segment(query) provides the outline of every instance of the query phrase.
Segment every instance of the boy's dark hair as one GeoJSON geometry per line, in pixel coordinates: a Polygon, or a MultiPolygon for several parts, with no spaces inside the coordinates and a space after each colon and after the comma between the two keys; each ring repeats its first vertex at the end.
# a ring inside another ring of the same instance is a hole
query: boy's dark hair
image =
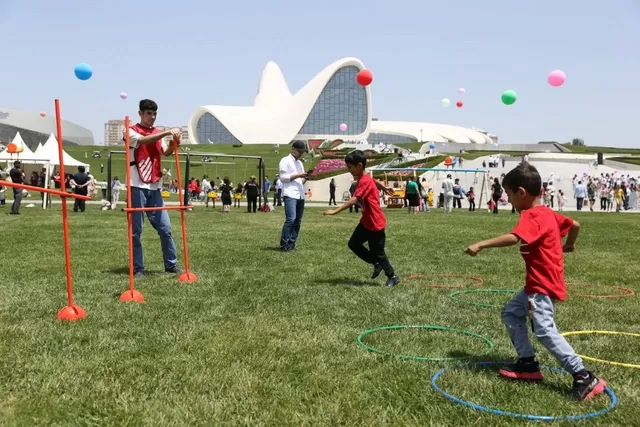
{"type": "Polygon", "coordinates": [[[148,99],[144,99],[139,102],[139,110],[144,112],[145,111],[151,111],[155,112],[158,110],[158,106],[155,101],[148,99]]]}
{"type": "Polygon", "coordinates": [[[502,183],[503,187],[515,192],[521,187],[526,190],[529,195],[536,197],[540,195],[542,185],[542,181],[539,173],[534,166],[527,162],[521,163],[505,175],[502,183]]]}
{"type": "Polygon", "coordinates": [[[348,153],[346,157],[345,158],[345,163],[349,165],[357,166],[360,162],[362,165],[364,169],[366,166],[367,160],[365,154],[360,150],[355,150],[349,153],[348,153]]]}

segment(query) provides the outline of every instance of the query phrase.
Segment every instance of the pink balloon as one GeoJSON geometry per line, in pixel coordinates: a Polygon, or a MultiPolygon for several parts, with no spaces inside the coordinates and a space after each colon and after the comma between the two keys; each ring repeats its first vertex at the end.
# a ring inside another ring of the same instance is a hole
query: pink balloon
{"type": "Polygon", "coordinates": [[[128,95],[127,94],[126,92],[121,92],[120,94],[120,98],[124,100],[125,99],[126,99],[128,95]]]}
{"type": "Polygon", "coordinates": [[[551,86],[555,87],[559,87],[560,86],[565,82],[566,78],[566,76],[564,72],[560,70],[554,70],[549,74],[548,78],[548,82],[551,86]]]}
{"type": "Polygon", "coordinates": [[[339,127],[341,131],[346,131],[348,127],[347,124],[343,123],[339,125],[341,126],[339,127]]]}

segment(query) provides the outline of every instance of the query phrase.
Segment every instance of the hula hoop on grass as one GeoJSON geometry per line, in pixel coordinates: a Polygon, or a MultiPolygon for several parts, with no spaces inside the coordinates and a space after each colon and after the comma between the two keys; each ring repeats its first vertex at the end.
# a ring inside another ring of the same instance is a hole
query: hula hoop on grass
{"type": "Polygon", "coordinates": [[[483,336],[470,331],[463,330],[446,327],[431,325],[393,325],[389,326],[376,327],[366,330],[359,335],[357,339],[358,344],[367,350],[374,353],[383,355],[394,356],[403,359],[423,361],[456,361],[468,359],[475,357],[480,357],[488,355],[494,349],[494,343],[489,339],[483,336]],[[481,354],[474,356],[448,357],[432,357],[397,354],[378,349],[368,345],[363,342],[363,337],[379,331],[390,330],[409,329],[418,328],[430,330],[449,331],[481,339],[485,342],[488,347],[486,351],[481,354]]]}
{"type": "MultiPolygon", "coordinates": [[[[636,333],[625,332],[611,331],[574,331],[570,332],[566,332],[561,334],[562,336],[583,335],[591,334],[614,335],[623,335],[627,336],[640,337],[640,334],[636,333]]],[[[596,358],[582,355],[578,355],[583,359],[596,362],[617,366],[638,369],[640,369],[640,364],[633,364],[611,361],[596,358]]]]}
{"type": "Polygon", "coordinates": [[[484,303],[479,303],[458,298],[455,297],[458,295],[468,293],[507,293],[514,294],[518,292],[514,290],[488,289],[465,289],[467,290],[454,291],[448,296],[455,301],[460,302],[478,307],[489,308],[500,308],[500,305],[484,303]]]}
{"type": "MultiPolygon", "coordinates": [[[[611,402],[608,407],[598,411],[583,414],[573,415],[548,415],[550,416],[516,413],[492,408],[476,404],[451,395],[440,388],[437,384],[437,380],[446,372],[457,368],[473,366],[477,366],[496,365],[506,363],[504,362],[479,362],[477,363],[471,363],[456,365],[442,369],[433,375],[431,383],[434,389],[449,400],[476,410],[502,416],[506,416],[534,421],[576,421],[593,418],[607,413],[614,409],[617,405],[618,401],[614,391],[607,387],[604,391],[610,397],[611,402]]],[[[539,366],[555,372],[566,374],[567,371],[553,367],[545,366],[539,366]]]]}
{"type": "MultiPolygon", "coordinates": [[[[602,285],[611,288],[621,290],[626,293],[622,294],[602,295],[578,294],[571,294],[568,296],[575,297],[594,298],[607,299],[611,299],[627,297],[631,297],[635,296],[635,290],[627,288],[618,286],[602,285]]],[[[566,284],[569,286],[594,286],[593,284],[573,282],[567,282],[566,284]]]]}
{"type": "MultiPolygon", "coordinates": [[[[478,277],[455,274],[439,274],[427,275],[419,274],[406,277],[405,281],[436,276],[439,277],[455,277],[467,279],[476,282],[469,286],[481,286],[484,284],[484,280],[478,277]]],[[[425,284],[425,286],[430,286],[434,288],[444,288],[457,289],[464,288],[466,285],[453,285],[431,284],[425,284]]]]}

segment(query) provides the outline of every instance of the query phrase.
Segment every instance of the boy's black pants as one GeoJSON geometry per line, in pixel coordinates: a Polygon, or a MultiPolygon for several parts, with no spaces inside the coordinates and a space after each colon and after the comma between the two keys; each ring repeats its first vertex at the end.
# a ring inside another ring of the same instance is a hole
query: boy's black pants
{"type": "Polygon", "coordinates": [[[367,230],[360,222],[354,231],[348,243],[348,247],[361,259],[366,262],[373,265],[378,264],[382,267],[387,277],[394,277],[394,271],[385,253],[385,243],[386,237],[385,230],[375,231],[367,230]],[[369,247],[368,249],[363,245],[366,241],[369,247]]]}

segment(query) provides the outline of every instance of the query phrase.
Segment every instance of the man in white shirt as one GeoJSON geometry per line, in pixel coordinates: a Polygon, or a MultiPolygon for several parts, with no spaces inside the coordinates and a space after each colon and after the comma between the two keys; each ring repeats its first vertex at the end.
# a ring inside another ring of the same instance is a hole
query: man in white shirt
{"type": "MultiPolygon", "coordinates": [[[[164,207],[164,202],[161,194],[162,178],[161,156],[171,156],[174,151],[173,144],[167,144],[163,139],[168,136],[172,136],[180,145],[181,131],[176,128],[162,132],[154,126],[157,115],[158,105],[153,101],[148,99],[140,100],[139,107],[140,122],[130,127],[129,131],[131,162],[130,166],[131,208],[154,207],[164,207]]],[[[170,221],[167,211],[147,211],[147,218],[160,237],[164,263],[165,272],[178,274],[182,272],[177,263],[176,247],[172,237],[170,221]]],[[[145,276],[141,239],[144,217],[143,212],[132,212],[132,226],[134,269],[134,277],[139,278],[145,276]]]]}
{"type": "Polygon", "coordinates": [[[451,174],[448,174],[446,178],[442,183],[442,187],[444,195],[444,207],[445,213],[451,213],[454,195],[453,189],[454,183],[451,178],[451,174]]]}
{"type": "Polygon", "coordinates": [[[279,173],[282,184],[282,191],[284,203],[285,215],[285,222],[283,226],[281,237],[280,246],[281,251],[290,251],[296,249],[296,244],[304,211],[305,195],[303,185],[306,182],[307,174],[300,159],[303,154],[307,152],[306,144],[301,141],[294,141],[291,150],[291,154],[286,157],[282,158],[279,164],[279,173]]]}

